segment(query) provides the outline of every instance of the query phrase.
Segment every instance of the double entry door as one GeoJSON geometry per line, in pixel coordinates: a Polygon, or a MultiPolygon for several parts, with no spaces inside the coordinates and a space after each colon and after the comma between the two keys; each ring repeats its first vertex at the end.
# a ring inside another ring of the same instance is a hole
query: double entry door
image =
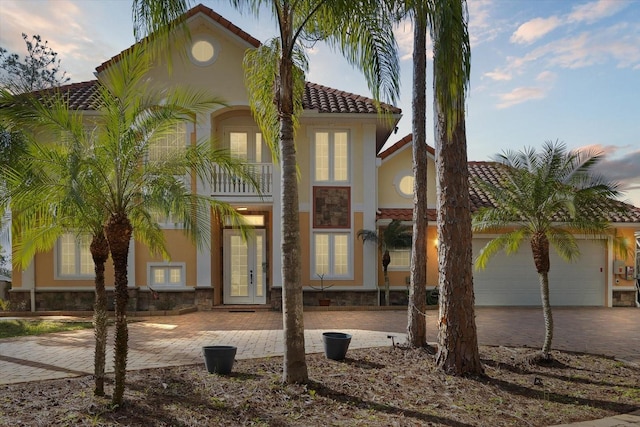
{"type": "Polygon", "coordinates": [[[264,229],[254,229],[251,236],[244,240],[239,230],[231,229],[224,229],[223,234],[224,255],[223,284],[223,304],[266,304],[266,235],[264,229]]]}

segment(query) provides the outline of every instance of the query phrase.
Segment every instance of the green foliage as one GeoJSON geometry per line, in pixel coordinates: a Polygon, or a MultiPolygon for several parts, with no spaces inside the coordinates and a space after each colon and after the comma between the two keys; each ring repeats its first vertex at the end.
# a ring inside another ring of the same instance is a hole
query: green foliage
{"type": "Polygon", "coordinates": [[[0,338],[5,338],[25,336],[39,335],[47,333],[69,331],[83,329],[89,329],[93,327],[92,322],[67,322],[59,321],[37,320],[0,320],[0,338]]]}
{"type": "MultiPolygon", "coordinates": [[[[612,234],[607,216],[609,212],[623,213],[629,207],[615,199],[620,195],[617,184],[594,172],[594,167],[603,159],[603,153],[590,150],[578,151],[568,151],[563,143],[546,142],[539,153],[529,147],[519,152],[507,151],[495,157],[500,164],[501,177],[499,182],[494,183],[474,178],[474,183],[491,196],[495,208],[482,208],[473,215],[473,231],[484,232],[501,232],[500,236],[490,241],[483,249],[476,260],[476,268],[485,268],[490,258],[503,249],[508,255],[517,252],[523,240],[538,234],[545,235],[554,249],[563,259],[570,261],[579,256],[579,249],[573,233],[585,234],[593,239],[604,239],[612,234]],[[502,232],[504,228],[514,227],[512,231],[502,232]]],[[[625,252],[626,242],[614,237],[613,241],[619,251],[625,252]]]]}
{"type": "Polygon", "coordinates": [[[48,44],[48,40],[43,42],[40,35],[34,35],[30,38],[23,32],[22,37],[26,45],[27,53],[23,59],[16,53],[11,53],[6,49],[0,46],[0,87],[15,93],[23,93],[58,86],[67,83],[70,79],[61,68],[61,61],[56,53],[48,44]]]}

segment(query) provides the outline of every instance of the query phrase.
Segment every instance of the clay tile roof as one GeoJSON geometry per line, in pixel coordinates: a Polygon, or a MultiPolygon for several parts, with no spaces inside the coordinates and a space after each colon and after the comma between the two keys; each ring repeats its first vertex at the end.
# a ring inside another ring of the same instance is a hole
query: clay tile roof
{"type": "MultiPolygon", "coordinates": [[[[303,98],[303,107],[307,110],[316,110],[321,113],[377,113],[375,101],[372,99],[354,94],[313,83],[307,82],[303,98]]],[[[380,105],[382,109],[390,113],[399,114],[402,110],[391,105],[382,103],[380,105]]]]}
{"type": "MultiPolygon", "coordinates": [[[[626,204],[622,202],[614,202],[616,206],[594,206],[590,208],[594,215],[604,215],[610,222],[617,223],[640,223],[640,208],[626,204]],[[625,212],[615,209],[615,207],[625,207],[629,209],[625,212]]],[[[469,162],[468,166],[470,177],[479,179],[499,185],[503,172],[501,172],[501,164],[494,162],[469,162]]],[[[470,181],[470,200],[472,213],[482,207],[493,207],[493,201],[490,196],[477,186],[473,184],[473,180],[470,181]]],[[[553,219],[559,222],[563,219],[559,216],[553,219]]]]}
{"type": "MultiPolygon", "coordinates": [[[[412,134],[409,134],[404,137],[382,152],[377,155],[383,160],[385,159],[408,144],[412,142],[412,134]]],[[[431,146],[427,144],[427,150],[431,155],[435,156],[435,149],[431,146]]]]}
{"type": "MultiPolygon", "coordinates": [[[[375,105],[373,100],[346,92],[341,91],[312,83],[307,83],[305,93],[303,100],[303,106],[305,110],[316,110],[322,113],[375,113],[375,105]]],[[[58,89],[65,97],[69,97],[69,105],[72,110],[96,110],[92,98],[97,90],[98,85],[97,80],[94,80],[85,82],[66,85],[58,88],[41,91],[36,94],[41,95],[49,94],[58,89]]],[[[395,107],[382,104],[384,108],[392,109],[395,111],[401,111],[395,107]]]]}
{"type": "MultiPolygon", "coordinates": [[[[377,210],[376,217],[377,220],[385,219],[394,220],[408,221],[412,221],[413,215],[413,209],[409,208],[382,208],[377,210]]],[[[429,222],[435,222],[437,219],[437,213],[435,209],[427,209],[427,218],[429,222]]]]}
{"type": "Polygon", "coordinates": [[[46,96],[53,96],[59,94],[68,101],[69,109],[74,110],[94,111],[98,108],[95,101],[96,92],[98,88],[96,79],[90,81],[82,82],[65,85],[58,87],[37,91],[33,93],[36,97],[41,99],[46,96]]]}

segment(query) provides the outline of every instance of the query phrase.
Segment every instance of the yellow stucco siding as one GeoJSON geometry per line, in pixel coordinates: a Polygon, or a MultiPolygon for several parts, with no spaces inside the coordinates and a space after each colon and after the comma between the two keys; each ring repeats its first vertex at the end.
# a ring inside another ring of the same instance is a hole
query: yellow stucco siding
{"type": "MultiPolygon", "coordinates": [[[[164,230],[166,241],[166,246],[171,257],[168,263],[185,263],[185,285],[188,287],[195,287],[196,283],[196,256],[197,254],[195,246],[182,230],[164,230]]],[[[152,255],[147,247],[141,243],[136,242],[135,247],[135,257],[136,263],[135,280],[136,286],[146,286],[150,283],[147,274],[147,267],[149,262],[164,262],[161,256],[157,256],[152,255]]]]}
{"type": "MultiPolygon", "coordinates": [[[[401,177],[405,175],[412,175],[412,152],[411,145],[407,145],[396,153],[384,160],[378,170],[378,195],[379,207],[386,208],[412,207],[413,203],[413,196],[403,196],[398,190],[397,186],[401,177]]],[[[429,207],[435,207],[436,202],[435,173],[435,164],[433,159],[429,157],[427,168],[428,179],[427,198],[429,207]]]]}
{"type": "Polygon", "coordinates": [[[248,45],[243,41],[223,30],[203,17],[197,17],[194,21],[190,22],[191,38],[193,42],[203,38],[212,42],[215,50],[215,61],[208,65],[198,65],[192,62],[188,53],[190,46],[189,42],[181,40],[174,43],[171,52],[172,68],[168,69],[164,61],[155,66],[150,75],[154,80],[159,82],[165,88],[169,85],[182,85],[187,84],[191,87],[203,90],[220,99],[229,105],[248,105],[248,99],[244,81],[244,72],[242,68],[242,62],[248,45]]]}

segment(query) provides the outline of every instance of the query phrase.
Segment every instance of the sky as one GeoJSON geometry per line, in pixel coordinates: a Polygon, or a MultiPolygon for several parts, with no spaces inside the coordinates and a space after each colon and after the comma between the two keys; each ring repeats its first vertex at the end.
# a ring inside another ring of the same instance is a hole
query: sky
{"type": "MultiPolygon", "coordinates": [[[[620,183],[625,191],[623,199],[640,207],[640,0],[468,0],[471,47],[471,77],[467,108],[468,160],[483,161],[507,150],[540,149],[545,141],[561,141],[570,149],[594,149],[607,154],[599,170],[620,183]]],[[[58,54],[72,82],[91,80],[96,66],[130,46],[134,42],[130,0],[0,0],[0,47],[23,55],[26,51],[20,33],[41,35],[58,54]]],[[[309,50],[310,68],[307,79],[312,82],[366,96],[370,95],[361,73],[354,69],[336,53],[320,43],[309,50]]],[[[412,42],[412,25],[408,22],[397,26],[396,33],[401,58],[401,95],[396,105],[404,110],[397,134],[391,136],[389,143],[393,143],[411,132],[412,42]]],[[[256,38],[264,42],[276,35],[275,23],[267,11],[257,18],[247,12],[238,12],[226,1],[200,0],[205,4],[256,38]]],[[[428,144],[433,145],[432,113],[429,107],[427,125],[428,144]]],[[[428,100],[432,99],[431,78],[428,83],[428,100]]],[[[428,62],[428,77],[432,72],[432,63],[428,62]]]]}

